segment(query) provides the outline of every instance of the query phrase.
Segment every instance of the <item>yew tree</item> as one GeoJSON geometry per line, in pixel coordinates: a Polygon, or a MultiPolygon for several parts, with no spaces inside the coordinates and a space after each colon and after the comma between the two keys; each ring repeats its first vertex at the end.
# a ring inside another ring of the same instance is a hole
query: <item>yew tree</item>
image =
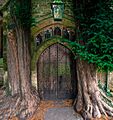
{"type": "Polygon", "coordinates": [[[90,0],[76,0],[75,7],[75,12],[76,26],[77,24],[76,31],[76,38],[75,42],[67,41],[71,46],[73,50],[76,54],[77,68],[78,86],[78,90],[77,99],[74,104],[75,108],[76,111],[81,113],[83,117],[87,120],[93,118],[99,118],[103,115],[107,116],[109,115],[113,117],[113,106],[112,101],[108,98],[106,96],[99,88],[98,85],[98,80],[96,76],[96,74],[97,70],[102,71],[108,72],[109,71],[113,71],[113,1],[111,0],[103,0],[105,1],[99,0],[94,0],[96,1],[90,0]]]}
{"type": "MultiPolygon", "coordinates": [[[[12,95],[18,94],[19,95],[19,99],[21,104],[21,108],[23,107],[26,114],[19,115],[22,116],[24,118],[27,116],[32,114],[36,109],[38,101],[37,96],[32,92],[31,79],[31,74],[30,67],[31,63],[30,52],[31,30],[30,32],[31,26],[31,1],[29,0],[11,0],[9,5],[10,19],[10,23],[8,26],[9,31],[8,34],[8,46],[7,53],[8,67],[9,83],[10,81],[12,95]]],[[[20,113],[21,114],[21,110],[20,113]]]]}

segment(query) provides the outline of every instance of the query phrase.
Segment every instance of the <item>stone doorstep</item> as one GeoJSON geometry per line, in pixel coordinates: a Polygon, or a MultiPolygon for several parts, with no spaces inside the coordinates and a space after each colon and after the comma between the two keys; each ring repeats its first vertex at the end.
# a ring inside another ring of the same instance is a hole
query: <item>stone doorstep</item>
{"type": "Polygon", "coordinates": [[[83,120],[83,118],[81,117],[82,116],[76,113],[75,112],[73,108],[74,107],[63,107],[61,108],[49,108],[46,112],[44,118],[44,120],[83,120]]]}

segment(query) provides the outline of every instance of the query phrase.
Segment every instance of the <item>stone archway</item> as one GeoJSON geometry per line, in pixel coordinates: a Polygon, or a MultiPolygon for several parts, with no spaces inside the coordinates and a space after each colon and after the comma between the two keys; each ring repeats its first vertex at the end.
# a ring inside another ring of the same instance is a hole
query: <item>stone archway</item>
{"type": "Polygon", "coordinates": [[[37,76],[38,90],[41,98],[44,99],[54,100],[63,99],[71,99],[76,97],[77,91],[76,87],[77,83],[76,76],[76,72],[75,67],[76,69],[76,64],[74,58],[73,58],[74,56],[70,50],[64,46],[58,43],[56,43],[49,46],[41,53],[37,63],[37,76]]]}

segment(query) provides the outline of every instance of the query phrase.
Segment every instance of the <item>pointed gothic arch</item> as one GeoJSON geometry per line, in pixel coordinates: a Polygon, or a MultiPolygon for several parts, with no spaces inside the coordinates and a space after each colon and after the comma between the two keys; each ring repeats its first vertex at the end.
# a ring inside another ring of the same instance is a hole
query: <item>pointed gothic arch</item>
{"type": "Polygon", "coordinates": [[[39,91],[41,99],[48,99],[52,100],[61,99],[72,99],[76,97],[77,91],[77,87],[76,66],[75,60],[71,58],[75,56],[70,47],[68,44],[64,43],[61,42],[62,38],[58,37],[53,39],[52,39],[41,44],[37,51],[37,53],[35,57],[35,70],[37,74],[37,90],[39,91]]]}

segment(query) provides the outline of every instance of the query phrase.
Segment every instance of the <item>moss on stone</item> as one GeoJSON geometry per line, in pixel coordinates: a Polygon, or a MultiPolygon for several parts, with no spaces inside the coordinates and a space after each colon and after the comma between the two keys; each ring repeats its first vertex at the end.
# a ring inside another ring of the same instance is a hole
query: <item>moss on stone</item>
{"type": "Polygon", "coordinates": [[[56,43],[58,43],[66,47],[71,51],[72,51],[73,55],[74,54],[71,48],[68,43],[61,42],[63,41],[63,38],[58,36],[55,37],[50,39],[49,39],[38,46],[36,52],[34,54],[31,64],[31,68],[32,70],[36,70],[36,64],[40,56],[43,52],[43,51],[49,47],[50,46],[56,43]]]}

